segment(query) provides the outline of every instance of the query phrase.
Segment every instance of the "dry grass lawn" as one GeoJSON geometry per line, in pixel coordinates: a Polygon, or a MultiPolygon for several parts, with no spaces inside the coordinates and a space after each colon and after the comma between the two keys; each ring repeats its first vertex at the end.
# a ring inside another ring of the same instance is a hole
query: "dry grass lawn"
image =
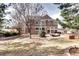
{"type": "Polygon", "coordinates": [[[45,39],[47,38],[40,39],[36,39],[22,38],[17,38],[14,40],[10,40],[0,41],[0,55],[7,56],[42,56],[55,55],[64,55],[64,49],[70,46],[75,46],[73,45],[79,46],[79,40],[68,40],[61,38],[52,38],[49,40],[45,39]]]}

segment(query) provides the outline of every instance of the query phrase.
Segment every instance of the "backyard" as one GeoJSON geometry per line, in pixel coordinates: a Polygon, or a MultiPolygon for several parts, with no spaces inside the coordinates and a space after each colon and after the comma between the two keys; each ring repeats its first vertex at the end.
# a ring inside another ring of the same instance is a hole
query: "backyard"
{"type": "MultiPolygon", "coordinates": [[[[61,56],[68,55],[66,53],[68,52],[65,52],[65,49],[72,46],[76,46],[79,47],[79,39],[71,40],[65,39],[61,37],[57,37],[53,38],[54,37],[48,38],[38,38],[34,39],[36,38],[29,39],[29,37],[26,38],[22,37],[19,37],[15,38],[13,40],[13,38],[9,40],[1,40],[0,43],[0,55],[9,56],[52,56],[50,55],[54,56],[58,56],[57,55],[61,56]]],[[[78,51],[77,54],[78,56],[78,51]]]]}
{"type": "Polygon", "coordinates": [[[0,57],[1,55],[4,56],[70,56],[74,55],[75,56],[79,56],[79,4],[73,3],[50,3],[52,4],[48,3],[44,4],[45,3],[10,3],[4,4],[6,3],[0,3],[0,57]],[[73,7],[74,5],[74,9],[73,7]]]}

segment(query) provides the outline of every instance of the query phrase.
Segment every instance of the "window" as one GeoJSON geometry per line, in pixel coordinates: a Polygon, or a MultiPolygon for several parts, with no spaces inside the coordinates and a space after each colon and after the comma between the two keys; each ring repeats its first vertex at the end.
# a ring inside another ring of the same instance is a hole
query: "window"
{"type": "Polygon", "coordinates": [[[57,30],[55,30],[55,33],[57,33],[57,30]]]}
{"type": "Polygon", "coordinates": [[[47,30],[47,33],[50,33],[50,30],[47,30]]]}
{"type": "Polygon", "coordinates": [[[40,24],[43,25],[45,24],[44,21],[41,21],[40,24]]]}
{"type": "Polygon", "coordinates": [[[42,30],[45,30],[43,27],[42,30]]]}
{"type": "Polygon", "coordinates": [[[36,21],[36,24],[40,23],[36,21]]]}
{"type": "Polygon", "coordinates": [[[40,29],[41,31],[41,28],[40,29]]]}
{"type": "Polygon", "coordinates": [[[44,21],[42,21],[42,24],[44,24],[44,21]]]}
{"type": "Polygon", "coordinates": [[[36,30],[39,30],[39,28],[36,28],[36,30]]]}
{"type": "Polygon", "coordinates": [[[51,33],[54,33],[56,31],[52,30],[51,29],[51,33]]]}

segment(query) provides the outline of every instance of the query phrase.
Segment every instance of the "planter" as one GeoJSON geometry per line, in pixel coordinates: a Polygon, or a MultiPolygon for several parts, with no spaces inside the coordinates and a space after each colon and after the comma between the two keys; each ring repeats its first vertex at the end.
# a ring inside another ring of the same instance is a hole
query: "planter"
{"type": "Polygon", "coordinates": [[[69,39],[75,39],[75,35],[69,35],[69,39]]]}

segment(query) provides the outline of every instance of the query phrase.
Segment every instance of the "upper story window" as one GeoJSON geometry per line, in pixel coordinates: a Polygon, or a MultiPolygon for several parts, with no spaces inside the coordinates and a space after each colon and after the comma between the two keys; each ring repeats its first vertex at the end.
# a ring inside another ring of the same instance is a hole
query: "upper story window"
{"type": "Polygon", "coordinates": [[[41,25],[45,25],[46,24],[45,21],[41,21],[40,23],[41,25]]]}
{"type": "Polygon", "coordinates": [[[39,22],[37,20],[35,24],[38,25],[39,25],[39,22]]]}
{"type": "Polygon", "coordinates": [[[44,21],[42,21],[42,24],[44,24],[44,21]]]}
{"type": "Polygon", "coordinates": [[[38,24],[38,22],[35,23],[38,24]]]}

